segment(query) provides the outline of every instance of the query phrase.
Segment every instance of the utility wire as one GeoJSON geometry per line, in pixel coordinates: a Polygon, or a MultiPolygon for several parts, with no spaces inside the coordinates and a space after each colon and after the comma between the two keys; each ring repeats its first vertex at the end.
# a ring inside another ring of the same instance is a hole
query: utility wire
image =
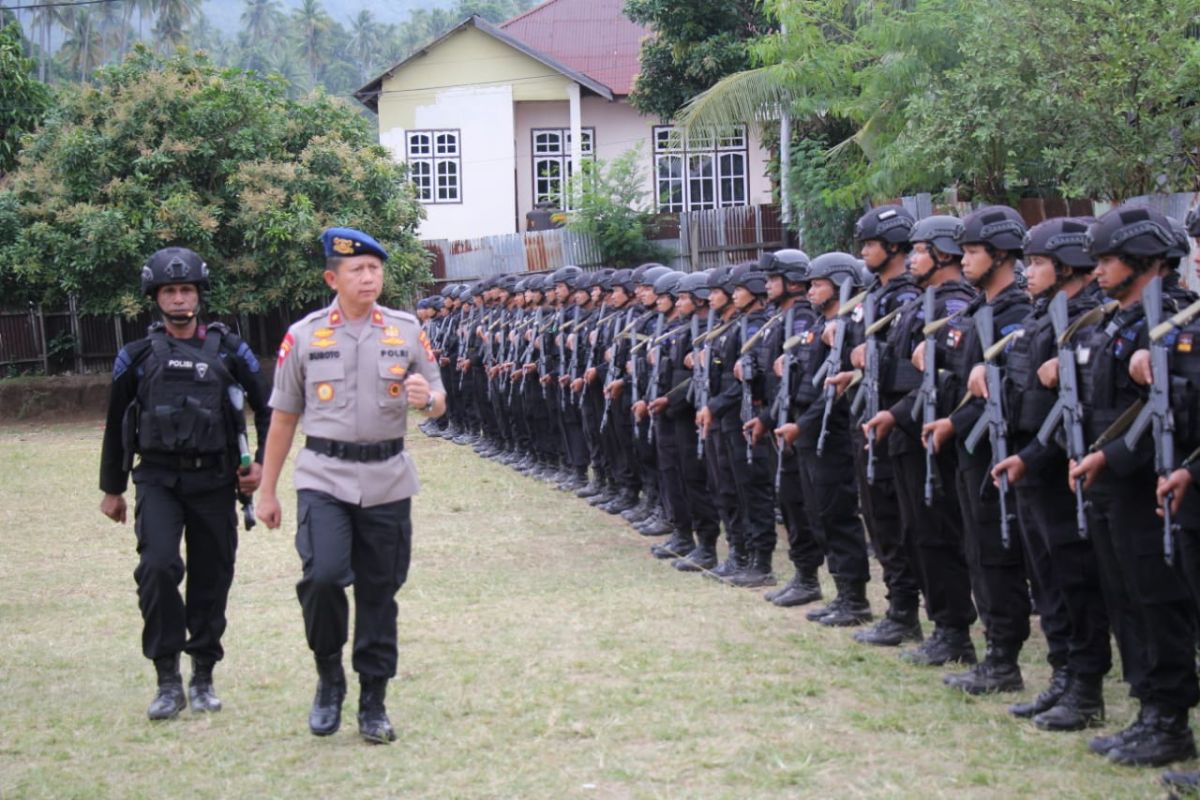
{"type": "Polygon", "coordinates": [[[123,0],[76,0],[72,2],[54,2],[12,6],[4,6],[0,5],[0,11],[9,10],[15,11],[20,10],[29,10],[45,8],[82,6],[109,3],[123,2],[123,0]]]}

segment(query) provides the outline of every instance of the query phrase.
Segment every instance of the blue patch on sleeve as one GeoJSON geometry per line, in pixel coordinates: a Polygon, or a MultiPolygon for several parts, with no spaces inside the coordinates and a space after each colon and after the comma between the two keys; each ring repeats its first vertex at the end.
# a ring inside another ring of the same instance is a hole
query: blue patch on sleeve
{"type": "Polygon", "coordinates": [[[122,348],[117,355],[113,367],[113,380],[116,381],[121,375],[125,373],[132,363],[126,349],[122,348]]]}
{"type": "Polygon", "coordinates": [[[238,347],[237,354],[247,365],[251,373],[256,373],[260,371],[260,365],[254,354],[247,344],[243,341],[238,347]]]}
{"type": "Polygon", "coordinates": [[[1000,339],[1022,326],[1019,322],[1000,328],[1000,339]]]}

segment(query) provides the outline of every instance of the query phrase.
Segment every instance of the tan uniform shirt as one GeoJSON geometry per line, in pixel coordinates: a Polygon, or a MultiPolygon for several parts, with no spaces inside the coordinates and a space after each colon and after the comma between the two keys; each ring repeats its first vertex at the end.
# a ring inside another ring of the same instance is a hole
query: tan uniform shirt
{"type": "MultiPolygon", "coordinates": [[[[426,377],[433,391],[444,393],[440,372],[427,337],[414,315],[377,305],[357,333],[346,324],[335,300],[333,305],[292,324],[280,348],[270,407],[301,416],[301,428],[306,435],[353,443],[372,443],[405,436],[407,405],[403,382],[410,369],[426,377]]],[[[382,462],[361,463],[331,457],[303,448],[297,456],[294,480],[296,488],[323,491],[340,500],[366,507],[403,500],[420,491],[415,467],[407,451],[382,462]]]]}

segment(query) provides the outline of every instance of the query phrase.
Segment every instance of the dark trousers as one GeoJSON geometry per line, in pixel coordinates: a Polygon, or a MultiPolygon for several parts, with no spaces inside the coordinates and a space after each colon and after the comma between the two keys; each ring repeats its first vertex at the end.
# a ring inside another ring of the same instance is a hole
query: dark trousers
{"type": "Polygon", "coordinates": [[[717,428],[712,427],[705,445],[706,457],[712,458],[710,479],[714,480],[714,494],[719,514],[724,525],[728,546],[744,551],[745,538],[744,521],[739,517],[738,501],[732,464],[732,459],[736,456],[729,449],[726,439],[717,428]]]}
{"type": "Polygon", "coordinates": [[[919,603],[919,580],[917,570],[910,556],[909,544],[913,538],[908,519],[901,513],[894,480],[893,464],[885,441],[874,444],[874,483],[867,480],[869,454],[866,448],[866,439],[855,425],[852,436],[856,476],[858,482],[863,520],[877,557],[880,562],[889,602],[889,614],[904,616],[914,613],[919,603]]]}
{"type": "Polygon", "coordinates": [[[690,409],[660,424],[673,428],[676,447],[676,458],[685,493],[684,501],[687,506],[691,527],[684,530],[693,532],[702,543],[712,546],[720,536],[720,519],[709,486],[709,478],[706,460],[697,457],[698,432],[694,422],[694,410],[690,409]]]}
{"type": "Polygon", "coordinates": [[[798,454],[801,484],[811,529],[825,553],[830,572],[838,583],[865,584],[869,579],[869,567],[864,529],[857,514],[857,491],[855,486],[853,461],[848,442],[842,448],[830,443],[819,458],[813,450],[801,450],[798,454]]]}
{"type": "Polygon", "coordinates": [[[680,532],[691,532],[693,523],[681,466],[679,444],[677,440],[675,428],[671,421],[660,417],[654,422],[653,446],[656,450],[656,457],[660,490],[660,502],[667,516],[667,520],[680,532]]]}
{"type": "Polygon", "coordinates": [[[804,502],[799,460],[795,451],[782,453],[779,488],[777,497],[788,538],[788,558],[800,574],[814,574],[824,562],[824,554],[811,526],[804,502]]]}
{"type": "Polygon", "coordinates": [[[330,495],[316,490],[299,490],[296,547],[301,559],[303,575],[296,587],[304,618],[308,646],[318,658],[339,654],[347,641],[349,613],[346,587],[354,585],[355,621],[352,664],[355,671],[364,676],[390,678],[397,672],[397,606],[393,597],[406,580],[411,556],[411,499],[367,507],[341,502],[330,495]]]}
{"type": "Polygon", "coordinates": [[[773,477],[770,461],[770,449],[769,438],[764,436],[749,451],[750,458],[747,462],[747,443],[739,424],[737,428],[722,427],[721,434],[726,448],[730,455],[730,467],[733,473],[739,514],[745,534],[747,552],[771,554],[775,549],[777,537],[775,527],[773,477]]]}
{"type": "Polygon", "coordinates": [[[1155,473],[1147,468],[1130,475],[1116,476],[1104,472],[1089,491],[1089,534],[1094,547],[1113,632],[1120,652],[1124,677],[1131,687],[1131,695],[1146,704],[1185,710],[1196,705],[1199,695],[1195,662],[1196,620],[1189,590],[1178,566],[1168,566],[1163,559],[1162,523],[1155,513],[1155,473]]]}
{"type": "Polygon", "coordinates": [[[135,506],[135,530],[139,563],[134,573],[143,620],[142,649],[146,658],[169,657],[184,652],[202,661],[218,662],[225,654],[220,641],[226,627],[226,605],[233,578],[237,540],[237,520],[234,485],[201,491],[185,492],[178,487],[138,482],[135,506]],[[180,553],[181,540],[186,541],[186,598],[180,595],[179,586],[185,576],[185,565],[180,553]]]}
{"type": "Polygon", "coordinates": [[[977,615],[971,594],[970,576],[964,549],[963,519],[955,486],[956,458],[952,448],[947,447],[935,457],[934,464],[936,476],[932,507],[924,504],[925,466],[924,450],[905,452],[897,458],[895,469],[896,486],[901,512],[912,520],[910,550],[925,600],[926,614],[936,625],[964,630],[976,621],[977,615]]]}
{"type": "MultiPolygon", "coordinates": [[[[990,448],[982,441],[974,456],[968,456],[962,448],[958,448],[957,490],[964,518],[965,548],[976,605],[988,639],[1018,649],[1029,637],[1031,608],[1020,533],[1015,518],[1010,525],[1010,541],[1007,550],[1002,544],[998,493],[992,485],[990,475],[990,448]]],[[[1010,514],[1014,511],[1015,498],[1009,496],[1008,507],[1010,514]]]]}

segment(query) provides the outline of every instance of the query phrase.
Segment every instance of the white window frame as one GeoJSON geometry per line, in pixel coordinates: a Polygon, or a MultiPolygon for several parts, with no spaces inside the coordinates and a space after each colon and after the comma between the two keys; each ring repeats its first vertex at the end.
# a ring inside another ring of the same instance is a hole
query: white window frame
{"type": "Polygon", "coordinates": [[[736,125],[716,137],[685,136],[682,131],[671,126],[653,126],[653,169],[656,207],[659,212],[681,212],[749,205],[749,144],[746,125],[736,125]]]}
{"type": "MultiPolygon", "coordinates": [[[[567,190],[569,182],[573,174],[573,162],[571,152],[571,128],[533,128],[531,132],[531,163],[533,198],[534,205],[540,202],[553,202],[562,210],[571,210],[571,199],[567,190]],[[552,174],[542,174],[545,167],[553,167],[556,171],[552,174]],[[539,142],[539,136],[544,140],[539,142]]],[[[581,131],[581,157],[595,162],[595,127],[583,127],[581,131]]]]}
{"type": "Polygon", "coordinates": [[[425,129],[407,131],[405,135],[405,152],[411,180],[415,187],[418,201],[424,204],[461,204],[463,200],[462,152],[461,133],[460,129],[425,129]]]}

